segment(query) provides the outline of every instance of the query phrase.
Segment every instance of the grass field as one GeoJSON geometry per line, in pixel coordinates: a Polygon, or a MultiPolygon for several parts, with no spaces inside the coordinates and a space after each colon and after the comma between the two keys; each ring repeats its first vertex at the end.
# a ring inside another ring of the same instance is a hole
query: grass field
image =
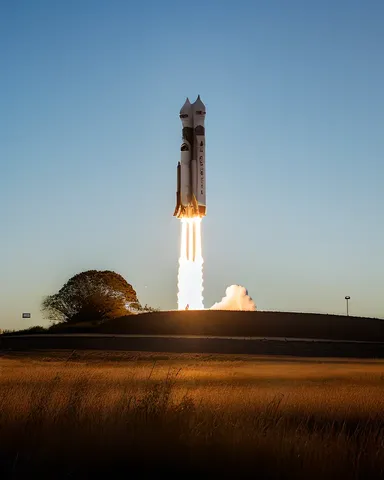
{"type": "Polygon", "coordinates": [[[12,353],[0,356],[0,478],[82,478],[106,476],[114,478],[144,478],[148,475],[217,477],[254,478],[353,479],[384,478],[384,362],[372,361],[320,360],[197,355],[137,354],[88,351],[83,353],[73,352],[12,353]]]}

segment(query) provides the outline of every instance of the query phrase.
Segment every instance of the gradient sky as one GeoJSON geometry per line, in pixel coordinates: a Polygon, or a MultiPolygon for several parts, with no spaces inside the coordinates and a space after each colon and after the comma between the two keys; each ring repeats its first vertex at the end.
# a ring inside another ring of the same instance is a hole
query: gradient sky
{"type": "Polygon", "coordinates": [[[351,295],[350,314],[384,317],[384,93],[384,3],[380,1],[330,0],[232,1],[223,0],[171,1],[65,0],[1,1],[0,9],[0,328],[17,328],[44,323],[39,309],[42,296],[56,292],[70,276],[87,269],[112,269],[122,274],[137,290],[141,302],[167,309],[176,308],[179,222],[172,217],[175,201],[176,173],[181,137],[179,110],[188,95],[192,102],[200,93],[207,108],[207,217],[203,220],[204,294],[206,307],[221,299],[227,286],[236,282],[247,287],[259,309],[338,313],[345,313],[345,295],[351,295]],[[20,319],[23,311],[33,313],[30,321],[20,319]]]}

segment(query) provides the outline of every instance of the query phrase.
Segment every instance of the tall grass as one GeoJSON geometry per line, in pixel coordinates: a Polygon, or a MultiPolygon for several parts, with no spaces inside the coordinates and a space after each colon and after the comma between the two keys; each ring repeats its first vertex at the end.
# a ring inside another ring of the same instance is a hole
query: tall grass
{"type": "Polygon", "coordinates": [[[383,404],[384,382],[382,364],[341,364],[242,362],[197,361],[193,360],[152,362],[97,362],[59,361],[55,359],[21,361],[2,358],[0,365],[0,478],[84,478],[105,476],[123,478],[144,478],[149,475],[220,477],[246,478],[249,472],[254,478],[345,479],[383,478],[384,473],[384,429],[383,404]]]}

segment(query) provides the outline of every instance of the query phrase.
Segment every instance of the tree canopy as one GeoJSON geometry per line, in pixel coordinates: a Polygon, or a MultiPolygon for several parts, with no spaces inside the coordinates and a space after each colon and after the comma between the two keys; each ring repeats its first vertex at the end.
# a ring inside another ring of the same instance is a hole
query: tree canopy
{"type": "Polygon", "coordinates": [[[82,322],[97,322],[132,314],[142,309],[137,297],[136,291],[122,276],[115,272],[106,270],[104,271],[90,270],[77,274],[68,280],[58,293],[45,297],[42,303],[42,310],[46,318],[54,322],[69,322],[73,323],[82,322]]]}

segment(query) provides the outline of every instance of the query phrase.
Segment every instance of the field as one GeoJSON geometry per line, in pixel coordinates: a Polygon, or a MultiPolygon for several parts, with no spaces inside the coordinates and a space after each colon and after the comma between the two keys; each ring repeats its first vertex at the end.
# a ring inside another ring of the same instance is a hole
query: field
{"type": "Polygon", "coordinates": [[[384,362],[363,360],[310,359],[217,355],[167,354],[104,352],[57,352],[5,353],[0,359],[0,478],[42,477],[47,478],[130,477],[145,478],[149,475],[218,477],[257,478],[339,479],[382,478],[384,474],[384,362]]]}

